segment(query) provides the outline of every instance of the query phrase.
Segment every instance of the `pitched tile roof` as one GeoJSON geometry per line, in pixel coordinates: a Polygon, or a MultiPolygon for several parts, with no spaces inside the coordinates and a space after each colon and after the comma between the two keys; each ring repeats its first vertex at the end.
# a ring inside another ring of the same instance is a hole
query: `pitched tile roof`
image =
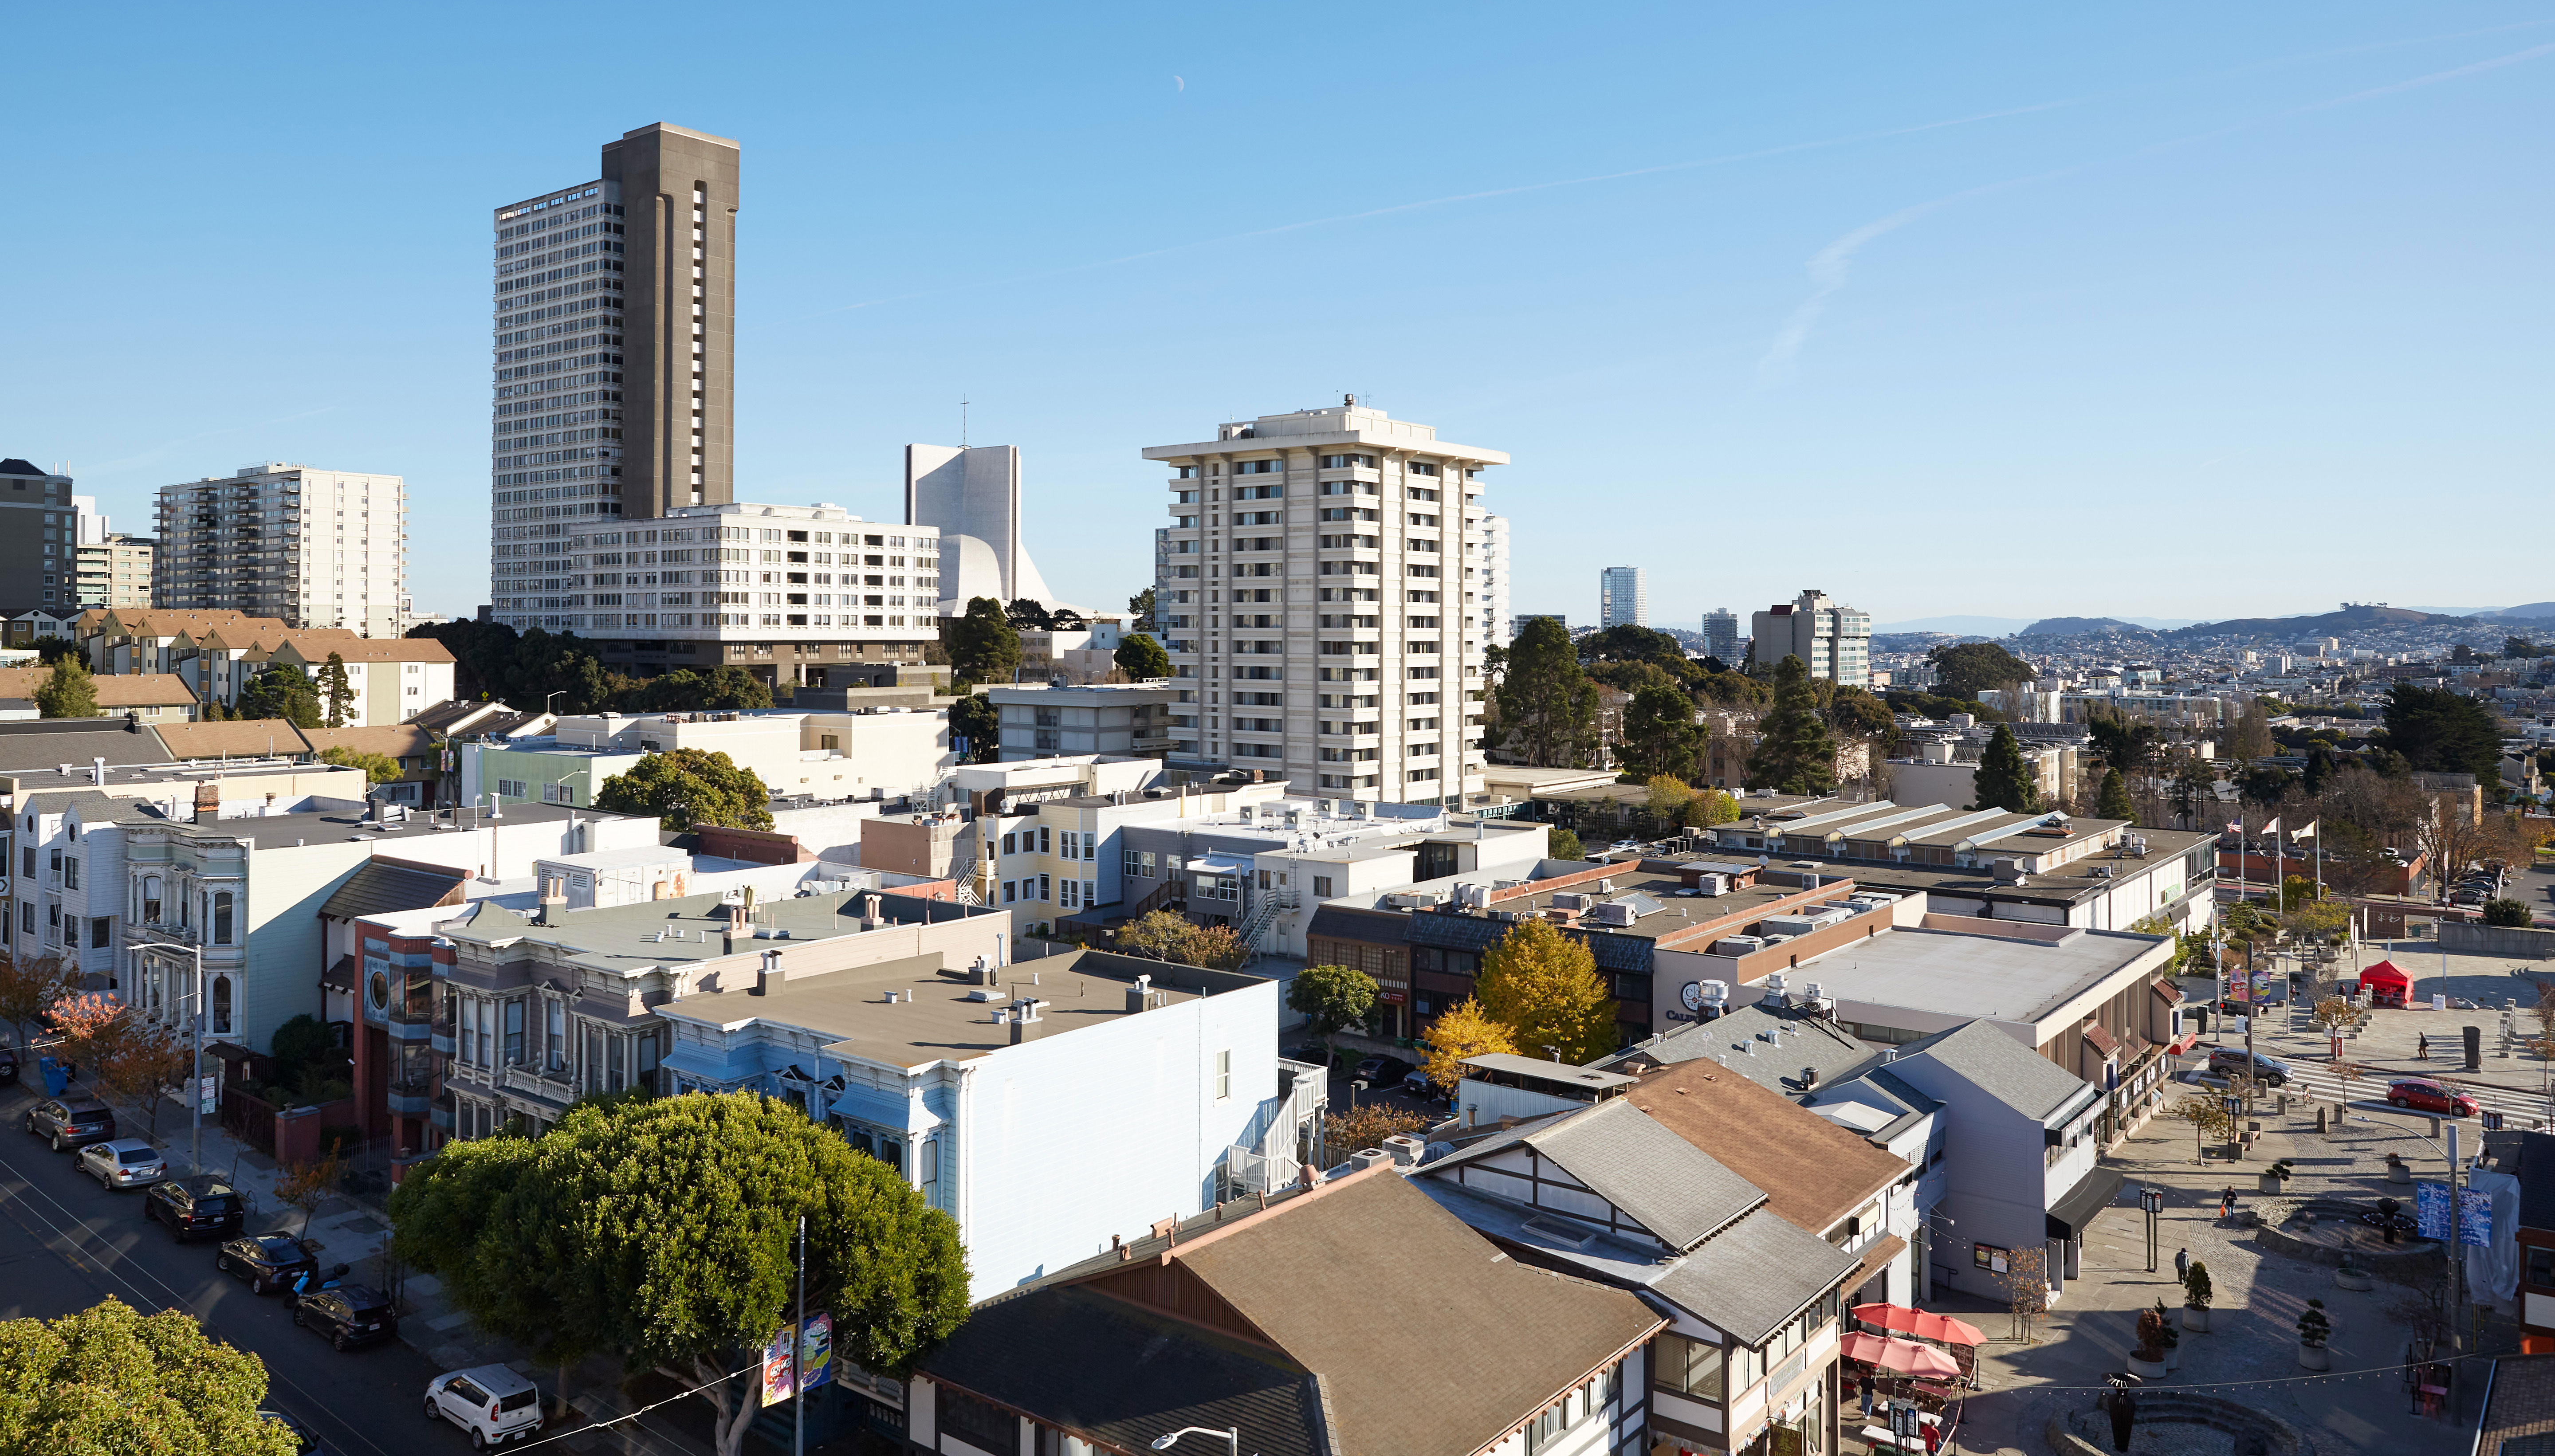
{"type": "Polygon", "coordinates": [[[181,762],[206,759],[296,757],[311,751],[302,731],[287,718],[159,725],[159,731],[171,755],[181,762]]]}
{"type": "Polygon", "coordinates": [[[350,636],[323,636],[313,632],[298,631],[283,637],[272,646],[277,655],[288,655],[309,664],[323,664],[332,653],[346,662],[410,662],[447,664],[455,661],[447,648],[432,638],[366,638],[350,636]]]}
{"type": "MultiPolygon", "coordinates": [[[[97,702],[101,709],[192,705],[197,699],[181,677],[168,673],[101,674],[92,675],[97,702]]],[[[0,699],[32,699],[38,689],[54,674],[51,664],[35,664],[22,667],[0,667],[0,699]]]]}
{"type": "Polygon", "coordinates": [[[1766,1195],[1740,1175],[1625,1099],[1612,1099],[1573,1115],[1535,1125],[1515,1140],[1486,1140],[1442,1162],[1478,1161],[1513,1141],[1522,1141],[1676,1250],[1687,1249],[1764,1203],[1766,1195]]]}
{"type": "Polygon", "coordinates": [[[1156,1435],[1184,1424],[1241,1427],[1244,1450],[1278,1456],[1374,1451],[1406,1456],[1469,1456],[1501,1440],[1552,1400],[1665,1324],[1631,1293],[1525,1267],[1508,1258],[1387,1166],[1273,1202],[1268,1211],[1189,1221],[1178,1243],[1150,1240],[1124,1261],[1094,1260],[980,1307],[948,1342],[921,1361],[921,1373],[1119,1449],[1142,1450],[1156,1435]]]}
{"type": "Polygon", "coordinates": [[[1909,1170],[1901,1159],[1754,1081],[1706,1061],[1684,1063],[1651,1075],[1624,1099],[1765,1194],[1773,1211],[1813,1234],[1821,1234],[1909,1170]]]}
{"type": "Polygon", "coordinates": [[[365,727],[317,728],[301,730],[301,735],[314,753],[323,753],[331,748],[342,747],[394,758],[426,756],[433,752],[433,734],[411,723],[365,727]]]}
{"type": "Polygon", "coordinates": [[[1855,1269],[1861,1260],[1767,1209],[1751,1215],[1680,1259],[1649,1283],[1659,1293],[1707,1317],[1744,1343],[1759,1345],[1855,1269]]]}

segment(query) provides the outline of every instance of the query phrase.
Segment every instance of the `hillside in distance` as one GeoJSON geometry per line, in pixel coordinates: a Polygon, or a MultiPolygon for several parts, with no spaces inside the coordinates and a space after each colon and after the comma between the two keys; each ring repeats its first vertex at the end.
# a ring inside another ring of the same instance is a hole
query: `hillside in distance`
{"type": "Polygon", "coordinates": [[[2370,630],[2374,628],[2462,623],[2470,619],[2372,604],[2354,604],[2333,612],[2293,617],[2236,619],[2219,622],[2202,622],[2166,635],[2178,638],[2235,637],[2271,637],[2283,640],[2370,630]]]}

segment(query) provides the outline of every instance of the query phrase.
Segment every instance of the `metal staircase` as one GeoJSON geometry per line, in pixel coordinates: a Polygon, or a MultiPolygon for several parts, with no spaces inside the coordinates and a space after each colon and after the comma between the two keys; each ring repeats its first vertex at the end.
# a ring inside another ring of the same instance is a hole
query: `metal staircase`
{"type": "Polygon", "coordinates": [[[1263,894],[1236,929],[1237,936],[1249,949],[1250,955],[1246,958],[1245,967],[1267,947],[1264,943],[1281,913],[1299,907],[1301,898],[1291,889],[1263,894]]]}

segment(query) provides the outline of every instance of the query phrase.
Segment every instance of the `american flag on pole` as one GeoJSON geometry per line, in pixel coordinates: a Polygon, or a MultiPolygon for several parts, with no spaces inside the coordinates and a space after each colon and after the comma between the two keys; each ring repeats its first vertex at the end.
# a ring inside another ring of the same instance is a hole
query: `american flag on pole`
{"type": "Polygon", "coordinates": [[[2243,822],[2239,821],[2229,821],[2225,826],[2225,831],[2229,833],[2243,834],[2243,822]]]}

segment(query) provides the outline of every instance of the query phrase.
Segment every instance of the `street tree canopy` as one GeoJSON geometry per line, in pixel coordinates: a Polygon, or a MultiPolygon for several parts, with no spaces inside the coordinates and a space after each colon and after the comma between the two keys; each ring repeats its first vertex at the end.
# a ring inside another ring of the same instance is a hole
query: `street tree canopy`
{"type": "Polygon", "coordinates": [[[260,1358],[208,1337],[192,1316],[175,1309],[145,1316],[111,1296],[86,1310],[49,1320],[23,1318],[0,1322],[0,1453],[148,1453],[152,1456],[296,1456],[300,1445],[289,1429],[260,1416],[270,1381],[260,1358]]]}
{"type": "Polygon", "coordinates": [[[1299,971],[1288,989],[1287,1006],[1307,1018],[1316,1035],[1326,1038],[1348,1027],[1364,1024],[1373,1012],[1379,988],[1375,979],[1350,967],[1335,965],[1312,965],[1299,971]]]}
{"type": "Polygon", "coordinates": [[[2107,770],[2099,788],[2096,817],[2123,820],[2134,823],[2137,818],[2137,812],[2121,770],[2114,768],[2107,770]]]}
{"type": "Polygon", "coordinates": [[[1641,687],[1623,714],[1620,755],[1625,772],[1639,778],[1669,777],[1680,781],[1693,775],[1704,741],[1693,702],[1682,689],[1661,683],[1641,687]]]}
{"type": "Polygon", "coordinates": [[[737,766],[725,752],[678,749],[644,756],[625,774],[607,778],[594,798],[594,806],[608,811],[660,817],[666,829],[680,831],[701,825],[770,830],[769,791],[753,770],[737,766]]]}
{"type": "Polygon", "coordinates": [[[2000,644],[1987,641],[1935,647],[1926,654],[1935,673],[1935,693],[1945,696],[1972,700],[1981,691],[2034,681],[2035,673],[2031,667],[2000,644]]]}
{"type": "Polygon", "coordinates": [[[306,675],[287,666],[270,664],[239,689],[234,705],[241,717],[248,719],[285,718],[301,729],[321,727],[322,709],[317,686],[306,675]]]}
{"type": "Polygon", "coordinates": [[[368,784],[378,785],[397,781],[403,772],[397,761],[389,756],[338,745],[323,750],[317,757],[320,762],[337,766],[359,768],[365,772],[368,784]]]}
{"type": "Polygon", "coordinates": [[[1506,651],[1503,671],[1494,697],[1500,733],[1514,736],[1512,743],[1529,765],[1548,767],[1585,767],[1595,745],[1598,690],[1582,671],[1565,628],[1558,622],[1537,616],[1506,651]]]}
{"type": "Polygon", "coordinates": [[[595,1101],[572,1106],[545,1137],[471,1140],[444,1151],[479,1151],[419,1165],[390,1204],[402,1256],[444,1276],[455,1301],[495,1329],[533,1334],[549,1356],[612,1352],[635,1374],[668,1366],[690,1375],[717,1407],[713,1443],[722,1456],[739,1453],[759,1404],[757,1381],[724,1379],[752,1362],[792,1313],[796,1220],[805,1217],[808,1309],[831,1314],[834,1352],[872,1372],[899,1377],[965,1317],[969,1282],[955,1223],[893,1170],[778,1099],[746,1092],[595,1101]],[[500,1269],[523,1289],[494,1289],[500,1269]]]}
{"type": "Polygon", "coordinates": [[[1010,683],[1022,662],[1020,632],[1000,601],[991,597],[976,597],[969,602],[963,616],[945,625],[944,640],[955,681],[966,683],[1010,683]]]}
{"type": "Polygon", "coordinates": [[[1421,1064],[1424,1074],[1449,1097],[1462,1077],[1462,1061],[1468,1057],[1497,1053],[1514,1053],[1518,1050],[1509,1028],[1485,1015],[1476,999],[1470,997],[1441,1014],[1429,1027],[1424,1037],[1425,1049],[1421,1064]]]}
{"type": "Polygon", "coordinates": [[[2407,681],[2392,686],[2384,711],[2383,746],[2401,755],[2413,771],[2473,774],[2484,788],[2489,803],[2498,797],[2501,733],[2492,713],[2478,699],[2466,697],[2449,688],[2429,689],[2407,681]]]}
{"type": "Polygon", "coordinates": [[[1619,1041],[1612,996],[1596,972],[1592,952],[1580,941],[1564,935],[1548,920],[1537,918],[1519,922],[1484,956],[1476,993],[1484,1015],[1508,1029],[1514,1045],[1526,1055],[1546,1055],[1546,1047],[1557,1047],[1563,1061],[1578,1065],[1615,1049],[1619,1041]]]}
{"type": "Polygon", "coordinates": [[[1973,809],[1997,808],[2017,813],[2037,812],[2040,807],[2037,783],[2030,765],[2022,758],[2017,741],[2008,725],[1998,724],[1974,775],[1975,801],[1969,806],[1973,809]]]}
{"type": "Polygon", "coordinates": [[[1139,682],[1172,676],[1172,666],[1168,654],[1155,638],[1142,631],[1122,637],[1120,645],[1113,656],[1114,665],[1130,678],[1139,682]]]}

